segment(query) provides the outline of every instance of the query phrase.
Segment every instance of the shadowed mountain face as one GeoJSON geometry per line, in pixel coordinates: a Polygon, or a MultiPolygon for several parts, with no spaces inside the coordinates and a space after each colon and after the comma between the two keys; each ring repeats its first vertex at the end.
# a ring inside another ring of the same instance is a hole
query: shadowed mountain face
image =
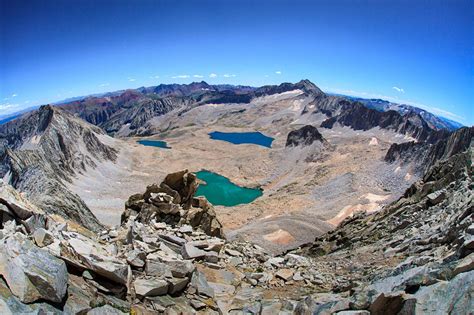
{"type": "Polygon", "coordinates": [[[433,145],[423,142],[407,142],[399,144],[395,143],[391,145],[384,159],[386,161],[390,163],[398,162],[402,164],[415,164],[421,175],[439,160],[447,159],[453,155],[457,154],[466,150],[472,145],[472,139],[474,135],[474,127],[463,127],[452,133],[448,138],[433,145]]]}
{"type": "Polygon", "coordinates": [[[2,164],[0,176],[6,178],[8,182],[20,191],[25,193],[30,199],[49,213],[55,213],[71,219],[94,231],[101,226],[82,200],[67,188],[67,184],[73,176],[96,166],[97,162],[107,160],[115,160],[118,151],[101,141],[106,137],[101,129],[87,123],[66,113],[60,109],[50,106],[42,106],[41,108],[7,124],[0,126],[0,140],[2,144],[0,153],[2,164]]]}
{"type": "Polygon", "coordinates": [[[324,142],[326,141],[323,137],[319,132],[315,126],[307,125],[297,130],[291,131],[288,135],[285,147],[292,146],[296,146],[300,145],[305,146],[311,145],[314,141],[324,142]]]}
{"type": "Polygon", "coordinates": [[[418,114],[428,123],[429,127],[436,130],[440,130],[445,129],[445,130],[454,131],[464,126],[461,124],[446,118],[437,116],[420,108],[404,104],[395,103],[380,99],[368,99],[346,96],[344,96],[354,101],[358,101],[368,108],[374,109],[378,111],[385,112],[391,110],[396,111],[403,115],[410,114],[418,114]]]}

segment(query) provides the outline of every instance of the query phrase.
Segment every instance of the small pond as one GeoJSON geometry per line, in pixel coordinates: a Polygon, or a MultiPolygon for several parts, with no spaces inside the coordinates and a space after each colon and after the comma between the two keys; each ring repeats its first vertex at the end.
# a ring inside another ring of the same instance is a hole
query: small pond
{"type": "Polygon", "coordinates": [[[217,140],[221,140],[229,142],[235,144],[254,144],[259,145],[270,148],[274,139],[270,137],[266,136],[259,132],[223,132],[215,131],[210,133],[209,134],[211,139],[217,140]]]}
{"type": "Polygon", "coordinates": [[[169,147],[165,141],[157,140],[138,140],[137,142],[140,144],[147,146],[159,147],[160,148],[171,149],[171,147],[169,147]]]}
{"type": "Polygon", "coordinates": [[[256,189],[241,187],[233,183],[227,178],[218,174],[209,171],[203,170],[196,173],[196,176],[201,180],[205,182],[200,184],[195,196],[205,196],[209,202],[210,202],[214,205],[232,206],[250,203],[263,194],[260,189],[256,189]]]}

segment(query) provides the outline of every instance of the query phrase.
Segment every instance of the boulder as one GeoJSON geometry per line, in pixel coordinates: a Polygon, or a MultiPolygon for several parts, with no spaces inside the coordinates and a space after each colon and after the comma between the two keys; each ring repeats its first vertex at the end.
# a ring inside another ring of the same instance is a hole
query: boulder
{"type": "Polygon", "coordinates": [[[71,232],[66,232],[62,233],[68,238],[68,241],[64,241],[60,244],[61,252],[61,257],[69,263],[78,267],[91,270],[100,275],[108,279],[121,284],[126,284],[128,275],[128,265],[126,261],[115,257],[115,254],[109,251],[105,246],[90,239],[80,234],[71,232]]]}
{"type": "Polygon", "coordinates": [[[146,259],[146,253],[137,249],[135,249],[127,253],[127,262],[132,266],[140,268],[144,267],[146,259]]]}
{"type": "Polygon", "coordinates": [[[214,298],[214,290],[209,284],[205,276],[202,272],[198,271],[195,271],[191,279],[191,285],[195,288],[197,293],[202,296],[206,296],[212,298],[214,298]]]}
{"type": "Polygon", "coordinates": [[[420,288],[415,295],[416,301],[415,314],[465,314],[467,310],[474,310],[474,300],[472,297],[474,290],[474,271],[469,271],[471,272],[460,273],[450,281],[441,281],[432,285],[420,288]]]}
{"type": "Polygon", "coordinates": [[[4,205],[18,218],[22,220],[28,219],[31,215],[35,214],[39,214],[44,215],[44,211],[35,206],[25,198],[16,190],[11,186],[2,181],[0,183],[0,204],[4,205]]]}
{"type": "Polygon", "coordinates": [[[87,312],[87,315],[123,315],[130,314],[127,312],[123,312],[120,310],[109,305],[105,305],[103,306],[97,307],[87,312]]]}
{"type": "Polygon", "coordinates": [[[30,303],[39,300],[44,300],[58,303],[62,301],[66,292],[68,279],[68,275],[66,265],[63,261],[51,255],[48,251],[40,249],[37,247],[21,233],[17,233],[4,239],[0,244],[0,273],[4,278],[13,294],[19,298],[23,303],[30,303]]]}
{"type": "Polygon", "coordinates": [[[137,278],[134,282],[134,286],[135,292],[139,297],[154,296],[164,295],[167,294],[169,286],[168,282],[166,280],[155,278],[145,279],[147,278],[137,278]]]}
{"type": "Polygon", "coordinates": [[[186,259],[197,259],[202,258],[206,256],[206,252],[197,248],[192,245],[188,243],[187,243],[183,245],[181,249],[181,255],[186,259]]]}
{"type": "Polygon", "coordinates": [[[283,281],[288,281],[292,279],[294,273],[293,270],[289,269],[279,269],[275,274],[275,276],[279,278],[285,280],[283,281]]]}
{"type": "Polygon", "coordinates": [[[37,228],[33,234],[33,237],[37,246],[42,247],[47,246],[53,243],[54,242],[54,238],[52,234],[48,231],[42,228],[39,228],[38,230],[37,228]]]}

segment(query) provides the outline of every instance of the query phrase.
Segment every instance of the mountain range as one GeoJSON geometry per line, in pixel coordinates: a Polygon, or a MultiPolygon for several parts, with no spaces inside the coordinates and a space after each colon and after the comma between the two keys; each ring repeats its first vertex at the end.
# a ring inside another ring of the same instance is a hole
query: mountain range
{"type": "Polygon", "coordinates": [[[473,308],[474,250],[472,164],[474,127],[460,127],[418,108],[376,100],[367,100],[327,94],[307,79],[299,82],[257,87],[207,84],[203,82],[145,87],[70,100],[59,104],[41,106],[0,125],[0,208],[1,220],[0,247],[0,313],[43,312],[81,314],[124,313],[270,314],[279,313],[312,314],[395,314],[463,313],[473,308]],[[230,207],[213,205],[196,193],[199,185],[207,185],[195,176],[201,169],[224,176],[236,186],[261,190],[262,195],[254,201],[230,207]],[[226,133],[259,132],[272,139],[271,147],[214,140],[209,135],[215,131],[226,133]],[[138,140],[165,141],[168,148],[144,146],[138,140]]]}

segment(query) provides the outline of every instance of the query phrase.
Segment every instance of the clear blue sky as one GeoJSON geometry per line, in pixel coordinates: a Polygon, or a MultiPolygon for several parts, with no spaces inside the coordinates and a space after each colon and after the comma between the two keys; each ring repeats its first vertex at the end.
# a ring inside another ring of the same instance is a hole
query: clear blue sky
{"type": "Polygon", "coordinates": [[[474,1],[437,0],[414,1],[329,1],[255,1],[206,0],[174,1],[28,0],[0,0],[0,114],[26,107],[80,95],[173,82],[184,83],[203,79],[208,82],[256,85],[271,84],[308,78],[326,91],[369,97],[377,97],[429,107],[435,112],[469,125],[474,124],[474,1]]]}

